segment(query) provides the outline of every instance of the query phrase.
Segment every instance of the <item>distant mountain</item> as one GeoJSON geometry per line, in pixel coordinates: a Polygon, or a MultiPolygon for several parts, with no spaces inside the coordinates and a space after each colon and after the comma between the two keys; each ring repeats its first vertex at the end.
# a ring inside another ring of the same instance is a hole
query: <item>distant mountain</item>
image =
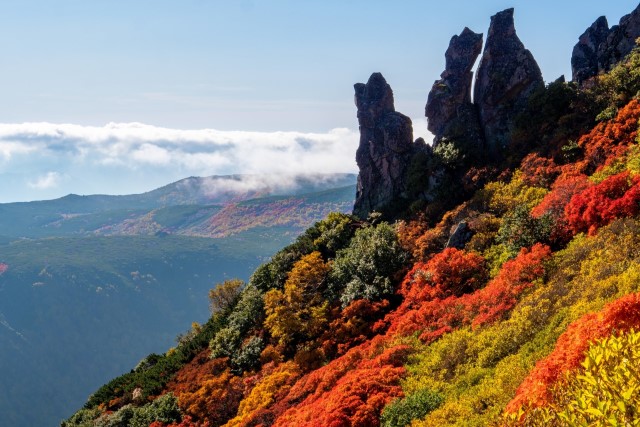
{"type": "MultiPolygon", "coordinates": [[[[235,212],[234,206],[244,201],[255,199],[254,206],[266,203],[278,210],[285,209],[288,213],[286,218],[301,225],[293,208],[315,210],[328,201],[333,204],[328,210],[350,211],[355,191],[356,176],[352,174],[292,175],[242,175],[199,177],[190,177],[142,194],[117,196],[107,195],[97,195],[81,196],[72,194],[54,200],[0,204],[0,235],[33,238],[49,236],[72,236],[96,234],[121,234],[130,235],[162,233],[202,236],[224,236],[234,230],[225,230],[219,219],[213,219],[214,224],[207,223],[216,213],[223,211],[222,218],[227,218],[235,212]],[[338,188],[343,188],[339,193],[330,193],[338,188]],[[312,199],[320,197],[317,203],[312,199]],[[311,194],[321,192],[316,196],[311,194]]],[[[304,218],[317,217],[315,213],[305,212],[304,218]]],[[[270,210],[266,205],[262,211],[266,212],[270,210]]]]}
{"type": "Polygon", "coordinates": [[[236,277],[246,280],[253,269],[291,241],[304,229],[331,211],[351,212],[355,192],[354,175],[326,175],[285,180],[280,177],[260,177],[268,186],[256,186],[251,177],[188,178],[142,195],[114,196],[67,196],[57,200],[0,204],[0,306],[0,425],[56,425],[84,402],[89,393],[112,377],[128,369],[150,352],[164,352],[177,335],[188,330],[193,321],[205,322],[208,318],[207,293],[217,282],[236,277]]]}

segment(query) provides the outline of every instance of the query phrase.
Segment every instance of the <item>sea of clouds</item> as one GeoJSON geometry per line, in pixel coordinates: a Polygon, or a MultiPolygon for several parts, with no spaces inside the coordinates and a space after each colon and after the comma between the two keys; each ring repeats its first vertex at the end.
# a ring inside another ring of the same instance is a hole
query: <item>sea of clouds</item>
{"type": "Polygon", "coordinates": [[[95,193],[122,194],[146,191],[185,177],[236,174],[262,174],[285,175],[356,172],[355,153],[358,143],[358,132],[344,128],[334,129],[324,133],[223,131],[211,129],[191,130],[172,129],[137,123],[110,123],[104,126],[85,126],[70,124],[36,123],[0,124],[0,174],[10,185],[0,190],[0,201],[25,200],[36,198],[60,196],[69,193],[95,193]]]}
{"type": "MultiPolygon", "coordinates": [[[[110,123],[103,126],[43,123],[0,124],[0,178],[4,184],[0,189],[0,202],[21,201],[60,197],[69,193],[84,194],[129,194],[147,191],[190,176],[203,176],[241,174],[253,175],[240,185],[263,185],[256,175],[289,176],[338,173],[358,173],[355,158],[359,137],[357,129],[337,128],[321,133],[287,131],[269,132],[241,131],[225,131],[212,129],[184,130],[167,128],[138,123],[110,123]]],[[[423,118],[413,120],[415,136],[428,135],[426,123],[423,118]]]]}

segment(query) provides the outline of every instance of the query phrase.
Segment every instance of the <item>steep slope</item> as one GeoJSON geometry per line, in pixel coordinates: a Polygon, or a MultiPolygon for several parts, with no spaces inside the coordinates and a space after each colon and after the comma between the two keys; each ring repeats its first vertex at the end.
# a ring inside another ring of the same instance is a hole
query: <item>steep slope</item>
{"type": "MultiPolygon", "coordinates": [[[[335,210],[348,212],[352,208],[355,185],[317,192],[265,197],[217,205],[176,205],[148,210],[130,209],[145,203],[139,196],[66,198],[53,201],[6,205],[2,222],[13,237],[0,237],[0,375],[3,379],[0,389],[0,425],[52,425],[58,422],[84,401],[88,393],[107,380],[134,365],[147,353],[164,351],[194,321],[204,323],[209,315],[207,291],[230,276],[248,279],[250,272],[316,220],[335,210]],[[22,223],[7,227],[15,218],[28,212],[22,223]],[[52,237],[29,239],[14,236],[42,234],[52,237]],[[95,212],[77,215],[60,213],[91,211],[95,212]],[[56,221],[47,223],[49,213],[56,221]],[[37,212],[41,212],[43,220],[40,224],[37,212]]],[[[163,198],[166,203],[193,200],[189,194],[180,197],[178,185],[171,185],[171,199],[163,198]]],[[[316,188],[325,188],[333,182],[325,177],[323,182],[301,184],[294,192],[316,188]]],[[[337,182],[354,181],[354,176],[339,176],[337,182]]],[[[164,190],[155,193],[166,195],[164,190]]]]}
{"type": "MultiPolygon", "coordinates": [[[[415,164],[426,161],[427,168],[410,174],[405,160],[400,174],[369,179],[376,164],[402,160],[412,139],[406,136],[403,116],[394,113],[385,81],[375,74],[368,82],[380,90],[370,106],[357,97],[363,147],[379,144],[381,158],[366,164],[358,192],[390,196],[355,208],[356,216],[333,213],[313,226],[255,271],[246,286],[212,292],[211,301],[222,302],[205,327],[194,332],[188,341],[100,387],[64,426],[114,425],[195,426],[333,426],[634,425],[640,417],[639,385],[640,269],[640,151],[638,144],[640,113],[640,48],[631,49],[630,55],[586,86],[560,79],[545,86],[539,85],[537,64],[517,39],[511,21],[512,9],[492,17],[493,49],[517,50],[513,64],[497,64],[483,88],[500,87],[489,104],[500,116],[478,121],[491,154],[475,164],[462,161],[473,147],[443,138],[415,164]],[[398,178],[411,179],[421,175],[422,192],[411,193],[398,178]],[[387,153],[398,135],[402,136],[403,150],[387,153]],[[380,113],[372,123],[361,113],[363,109],[380,113]],[[499,72],[532,66],[515,77],[499,72]],[[404,209],[387,209],[389,200],[396,198],[404,209]],[[380,218],[403,218],[392,226],[380,218]]],[[[356,95],[363,95],[367,85],[357,85],[356,95]]],[[[471,110],[468,97],[455,97],[471,110]]],[[[456,79],[467,91],[467,79],[456,79]]],[[[439,118],[459,120],[454,113],[439,118]]],[[[509,61],[508,56],[488,60],[509,61]]]]}

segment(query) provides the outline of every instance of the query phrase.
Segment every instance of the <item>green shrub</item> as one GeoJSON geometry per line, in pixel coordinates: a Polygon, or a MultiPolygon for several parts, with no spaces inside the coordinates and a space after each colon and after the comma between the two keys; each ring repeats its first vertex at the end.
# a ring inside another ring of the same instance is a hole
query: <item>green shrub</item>
{"type": "Polygon", "coordinates": [[[379,300],[393,293],[392,276],[402,268],[409,255],[400,246],[394,228],[387,223],[383,222],[376,226],[371,226],[358,230],[347,248],[338,251],[330,276],[329,294],[331,298],[339,298],[344,307],[355,299],[379,300]]]}
{"type": "Polygon", "coordinates": [[[233,328],[244,334],[254,326],[260,324],[264,317],[264,313],[263,294],[255,286],[249,285],[242,292],[237,303],[229,316],[228,321],[229,327],[233,328]]]}
{"type": "Polygon", "coordinates": [[[544,215],[539,218],[535,218],[530,215],[528,206],[524,205],[520,205],[513,211],[507,213],[504,217],[496,238],[496,243],[504,245],[510,252],[513,257],[519,252],[521,248],[533,246],[537,242],[547,243],[552,229],[552,218],[548,215],[544,215]]]}
{"type": "Polygon", "coordinates": [[[407,396],[405,398],[396,400],[384,408],[381,418],[381,427],[403,427],[409,425],[412,420],[422,418],[435,409],[444,401],[443,396],[428,389],[423,389],[407,396]]]}
{"type": "Polygon", "coordinates": [[[220,330],[210,342],[211,358],[231,357],[234,356],[238,349],[241,343],[241,333],[236,329],[231,327],[227,327],[220,330]]]}

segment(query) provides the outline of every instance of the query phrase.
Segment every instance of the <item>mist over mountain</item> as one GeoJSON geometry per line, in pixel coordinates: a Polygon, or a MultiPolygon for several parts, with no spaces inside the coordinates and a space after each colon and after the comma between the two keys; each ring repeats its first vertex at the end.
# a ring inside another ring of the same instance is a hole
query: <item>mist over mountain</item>
{"type": "MultiPolygon", "coordinates": [[[[99,234],[153,234],[158,232],[207,237],[207,228],[217,228],[216,236],[227,235],[226,231],[216,224],[216,213],[226,217],[231,213],[240,214],[231,206],[252,199],[270,197],[272,203],[279,201],[280,205],[290,204],[289,210],[307,194],[344,188],[343,194],[337,196],[342,204],[337,210],[349,210],[356,178],[353,174],[308,174],[304,175],[243,175],[200,177],[189,177],[146,193],[120,196],[102,195],[82,196],[71,194],[59,199],[31,202],[24,202],[0,204],[0,214],[4,220],[0,224],[0,235],[19,237],[72,236],[99,234]]],[[[283,217],[279,223],[285,223],[287,217],[283,217]]],[[[301,211],[290,216],[302,215],[301,211]]]]}

